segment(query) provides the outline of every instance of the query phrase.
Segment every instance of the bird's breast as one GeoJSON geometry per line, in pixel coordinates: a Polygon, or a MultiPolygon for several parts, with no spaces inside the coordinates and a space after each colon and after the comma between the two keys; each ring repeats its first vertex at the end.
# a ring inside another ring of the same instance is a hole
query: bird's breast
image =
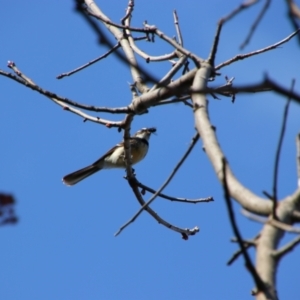
{"type": "Polygon", "coordinates": [[[132,164],[135,164],[142,160],[146,155],[148,150],[148,145],[143,142],[140,142],[138,146],[132,146],[131,148],[132,164]]]}
{"type": "MultiPolygon", "coordinates": [[[[104,160],[105,161],[104,168],[124,168],[126,167],[125,162],[124,149],[123,147],[119,147],[114,150],[113,153],[106,157],[104,160]]],[[[140,141],[139,142],[132,145],[131,146],[131,155],[132,165],[133,165],[137,163],[143,159],[146,155],[148,150],[148,146],[145,142],[140,141]]]]}

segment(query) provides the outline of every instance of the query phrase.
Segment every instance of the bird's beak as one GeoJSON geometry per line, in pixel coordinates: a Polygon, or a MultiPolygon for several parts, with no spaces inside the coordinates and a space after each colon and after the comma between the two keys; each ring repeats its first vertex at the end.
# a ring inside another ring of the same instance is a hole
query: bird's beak
{"type": "Polygon", "coordinates": [[[152,128],[148,128],[147,131],[149,134],[154,133],[156,132],[156,128],[154,127],[150,127],[152,128]]]}

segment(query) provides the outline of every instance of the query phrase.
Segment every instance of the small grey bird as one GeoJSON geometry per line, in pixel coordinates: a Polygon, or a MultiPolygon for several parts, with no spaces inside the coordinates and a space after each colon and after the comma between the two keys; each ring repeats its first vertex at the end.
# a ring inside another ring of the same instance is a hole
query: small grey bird
{"type": "MultiPolygon", "coordinates": [[[[89,176],[103,169],[120,168],[126,168],[124,158],[124,143],[122,142],[112,148],[94,163],[86,167],[65,176],[62,180],[66,185],[70,186],[75,184],[79,182],[89,176]]],[[[152,133],[153,133],[157,130],[154,128],[142,128],[134,134],[134,136],[130,137],[131,153],[132,165],[133,165],[141,161],[146,155],[148,151],[149,145],[149,139],[152,133]]]]}

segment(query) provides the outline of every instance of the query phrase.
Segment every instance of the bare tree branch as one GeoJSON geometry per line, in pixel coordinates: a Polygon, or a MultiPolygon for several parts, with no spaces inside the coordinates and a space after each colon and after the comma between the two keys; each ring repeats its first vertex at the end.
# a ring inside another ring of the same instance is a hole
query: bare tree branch
{"type": "MultiPolygon", "coordinates": [[[[222,160],[225,156],[218,142],[214,128],[210,122],[208,114],[207,101],[205,95],[200,92],[192,92],[192,99],[194,107],[194,115],[197,131],[199,132],[205,148],[205,152],[209,158],[220,182],[223,182],[222,169],[222,160]]],[[[243,186],[234,175],[230,169],[228,162],[227,164],[226,173],[227,182],[231,197],[240,203],[243,207],[252,212],[260,214],[269,214],[271,210],[271,202],[259,197],[243,186]]],[[[207,81],[211,74],[211,70],[209,65],[202,64],[202,67],[198,71],[194,78],[194,82],[191,90],[201,91],[206,89],[207,81]]]]}
{"type": "Polygon", "coordinates": [[[215,62],[215,59],[219,42],[220,35],[221,31],[224,21],[221,19],[218,23],[217,29],[214,40],[211,51],[208,58],[208,63],[212,66],[214,66],[215,62]]]}
{"type": "Polygon", "coordinates": [[[152,91],[158,88],[159,87],[164,86],[170,83],[170,82],[172,78],[180,69],[185,63],[187,61],[187,57],[186,56],[182,56],[175,64],[171,69],[157,84],[153,85],[153,87],[149,90],[152,91]]]}
{"type": "Polygon", "coordinates": [[[270,4],[271,0],[265,0],[265,4],[262,9],[257,18],[251,27],[251,28],[248,35],[243,43],[241,44],[240,49],[243,49],[249,43],[251,38],[255,31],[255,30],[259,23],[262,19],[268,8],[270,4]]]}
{"type": "Polygon", "coordinates": [[[179,45],[183,46],[183,39],[179,24],[179,19],[177,13],[177,12],[175,9],[173,12],[174,22],[177,34],[178,42],[179,45]]]}
{"type": "Polygon", "coordinates": [[[103,13],[93,0],[85,0],[86,7],[89,9],[87,11],[85,7],[81,5],[78,9],[79,11],[97,33],[104,41],[110,47],[112,47],[104,34],[90,18],[85,14],[91,11],[94,15],[101,16],[103,23],[120,44],[125,54],[125,57],[117,52],[119,51],[115,52],[121,60],[126,62],[130,68],[133,81],[137,86],[138,90],[142,93],[147,92],[149,89],[145,83],[144,79],[142,78],[141,73],[146,77],[146,81],[150,79],[156,82],[156,80],[146,72],[143,71],[138,65],[133,52],[129,44],[128,40],[123,38],[124,36],[123,32],[121,32],[117,26],[111,26],[109,18],[103,13]]]}
{"type": "Polygon", "coordinates": [[[294,233],[299,234],[300,232],[300,228],[294,227],[290,225],[279,221],[275,219],[268,219],[252,214],[249,212],[245,210],[242,210],[242,214],[249,219],[263,224],[269,224],[281,230],[282,230],[286,231],[290,233],[294,233]]]}
{"type": "MultiPolygon", "coordinates": [[[[256,247],[257,241],[258,237],[259,239],[260,234],[258,234],[254,239],[250,240],[243,240],[244,247],[247,249],[249,249],[251,247],[256,247]]],[[[232,257],[230,258],[226,264],[229,266],[237,259],[238,259],[239,256],[243,254],[242,250],[240,249],[237,250],[237,251],[233,253],[232,257]]],[[[232,243],[233,242],[239,243],[238,242],[237,238],[231,239],[232,243]]]]}
{"type": "MultiPolygon", "coordinates": [[[[299,19],[300,21],[300,10],[299,8],[294,1],[295,0],[286,0],[287,5],[288,9],[289,18],[294,29],[295,30],[297,30],[299,28],[300,24],[299,19]]],[[[298,42],[300,45],[300,35],[298,35],[298,42]]]]}
{"type": "MultiPolygon", "coordinates": [[[[165,199],[176,202],[188,203],[195,204],[199,203],[208,202],[214,201],[213,197],[211,197],[195,199],[181,198],[169,196],[165,194],[161,193],[159,193],[158,196],[165,199]]],[[[141,189],[142,187],[142,191],[148,191],[153,194],[157,192],[153,189],[145,185],[140,182],[137,182],[137,184],[141,189]]]]}
{"type": "Polygon", "coordinates": [[[247,1],[241,4],[228,15],[224,17],[223,18],[224,22],[226,22],[228,21],[243,10],[248,8],[257,3],[258,3],[259,0],[251,0],[247,1]]]}
{"type": "MultiPolygon", "coordinates": [[[[253,93],[267,91],[273,91],[283,96],[289,97],[293,100],[299,104],[300,104],[300,94],[295,93],[284,87],[275,82],[271,79],[266,76],[263,81],[257,84],[248,85],[242,86],[235,86],[235,87],[228,85],[222,86],[224,87],[210,88],[204,88],[200,91],[203,93],[218,93],[222,95],[225,94],[229,94],[229,95],[233,94],[242,93],[253,93]]],[[[199,89],[190,88],[189,91],[195,93],[195,92],[199,92],[199,89]]]]}
{"type": "MultiPolygon", "coordinates": [[[[274,221],[278,220],[272,220],[272,225],[267,223],[263,227],[261,231],[261,235],[258,241],[256,249],[256,268],[261,278],[269,288],[272,294],[277,297],[276,294],[276,273],[278,266],[278,260],[271,254],[275,251],[279,244],[279,243],[283,236],[284,230],[278,228],[273,225],[274,221]]],[[[276,215],[278,219],[281,223],[287,224],[291,224],[293,212],[294,210],[299,209],[300,199],[300,188],[291,195],[281,200],[281,201],[276,210],[276,215]]],[[[260,297],[258,299],[264,299],[266,298],[260,297]]]]}
{"type": "Polygon", "coordinates": [[[278,260],[279,260],[285,255],[293,250],[300,242],[300,235],[298,236],[290,242],[283,246],[279,249],[275,251],[273,251],[273,256],[278,260]]]}
{"type": "Polygon", "coordinates": [[[186,95],[188,96],[184,96],[179,98],[174,98],[169,100],[165,100],[152,105],[155,106],[153,107],[158,106],[172,104],[180,103],[180,102],[191,108],[193,108],[192,104],[191,104],[186,100],[190,99],[190,95],[186,95]]]}
{"type": "MultiPolygon", "coordinates": [[[[272,200],[273,202],[272,215],[275,220],[277,218],[276,215],[277,199],[278,201],[277,194],[278,174],[279,163],[281,150],[283,142],[283,140],[285,132],[286,125],[288,113],[289,105],[291,101],[291,98],[289,97],[285,106],[284,111],[282,125],[277,148],[275,158],[274,168],[273,187],[273,196],[272,200]]],[[[293,79],[291,87],[291,92],[293,92],[294,87],[295,83],[295,79],[294,81],[293,79]]]]}
{"type": "Polygon", "coordinates": [[[99,61],[104,58],[105,58],[112,53],[117,49],[120,47],[120,43],[118,43],[114,46],[108,51],[104,54],[97,58],[91,61],[90,61],[82,66],[79,67],[69,72],[60,74],[55,78],[60,79],[64,77],[69,76],[70,76],[75,73],[82,70],[87,67],[90,66],[95,63],[99,61]]]}
{"type": "Polygon", "coordinates": [[[250,52],[246,54],[240,54],[231,59],[224,62],[215,67],[215,70],[218,70],[236,61],[245,59],[245,58],[263,53],[277,48],[279,46],[287,42],[292,38],[297,35],[300,30],[300,29],[297,29],[297,30],[287,37],[280,41],[274,44],[258,50],[250,52]]]}
{"type": "Polygon", "coordinates": [[[112,28],[127,29],[131,31],[141,32],[148,33],[152,33],[157,35],[164,40],[170,44],[176,49],[182,53],[183,54],[189,57],[194,61],[196,65],[200,65],[198,64],[201,63],[202,59],[198,57],[194,54],[184,48],[172,39],[167,36],[154,25],[149,25],[146,23],[144,23],[144,28],[138,28],[121,25],[113,22],[101,13],[99,9],[95,10],[94,9],[95,5],[92,0],[87,0],[85,1],[89,9],[87,13],[100,20],[106,25],[108,29],[112,28]]]}
{"type": "Polygon", "coordinates": [[[125,15],[121,20],[122,25],[125,25],[125,21],[129,18],[131,17],[131,13],[133,12],[134,8],[134,2],[133,0],[129,0],[128,5],[126,10],[126,14],[125,15]]]}
{"type": "MultiPolygon", "coordinates": [[[[124,32],[133,51],[146,60],[147,63],[152,62],[158,62],[167,60],[178,57],[177,56],[176,51],[174,51],[168,54],[157,56],[151,56],[147,54],[139,48],[137,47],[133,38],[132,37],[130,29],[131,15],[134,5],[134,1],[130,1],[127,10],[126,15],[129,15],[128,16],[124,22],[121,23],[128,29],[124,29],[124,32]]],[[[150,41],[149,34],[150,33],[146,32],[147,39],[150,41]]]]}
{"type": "Polygon", "coordinates": [[[250,273],[254,281],[259,292],[262,292],[267,295],[269,293],[268,292],[265,285],[256,271],[249,256],[246,248],[243,242],[243,240],[236,223],[234,214],[230,197],[230,194],[229,189],[227,184],[226,173],[227,163],[225,158],[223,158],[222,161],[223,166],[222,171],[223,179],[224,197],[226,201],[227,208],[230,221],[234,234],[236,237],[240,248],[244,258],[246,267],[247,269],[250,273]]]}
{"type": "Polygon", "coordinates": [[[143,205],[133,217],[121,227],[117,234],[118,234],[130,224],[134,222],[137,218],[143,211],[145,209],[149,207],[149,206],[156,198],[169,183],[174,176],[178,170],[190,153],[197,142],[199,138],[199,134],[197,132],[194,137],[193,136],[192,141],[189,147],[183,156],[177,164],[174,169],[170,175],[160,188],[156,191],[150,199],[145,203],[143,205]]]}
{"type": "Polygon", "coordinates": [[[8,67],[12,69],[17,75],[17,76],[12,75],[14,74],[7,73],[1,70],[0,69],[0,74],[10,78],[44,95],[67,111],[69,111],[82,117],[84,121],[88,120],[96,123],[104,125],[109,128],[112,127],[123,127],[123,121],[116,122],[108,120],[98,117],[94,117],[74,108],[65,104],[68,101],[62,100],[66,98],[57,97],[57,95],[42,89],[38,86],[29,78],[19,70],[16,66],[14,62],[8,61],[8,67]],[[18,76],[20,77],[20,79],[17,77],[18,76]]]}
{"type": "Polygon", "coordinates": [[[298,133],[296,139],[296,149],[297,153],[296,162],[297,171],[297,175],[298,181],[297,179],[298,187],[299,189],[300,187],[300,133],[298,133]]]}
{"type": "Polygon", "coordinates": [[[192,59],[197,67],[199,67],[200,66],[203,59],[199,57],[193,53],[187,50],[181,46],[175,41],[166,35],[161,31],[156,28],[155,29],[155,34],[159,36],[160,38],[164,40],[170,44],[176,49],[184,55],[192,59]]]}
{"type": "MultiPolygon", "coordinates": [[[[84,69],[101,60],[107,57],[112,53],[119,48],[120,48],[120,43],[118,43],[115,45],[109,50],[104,54],[100,56],[77,68],[69,72],[63,73],[59,75],[55,78],[60,79],[61,79],[67,76],[70,76],[84,69]]],[[[148,37],[144,36],[143,37],[135,38],[133,39],[138,41],[143,40],[144,40],[148,37]]]]}

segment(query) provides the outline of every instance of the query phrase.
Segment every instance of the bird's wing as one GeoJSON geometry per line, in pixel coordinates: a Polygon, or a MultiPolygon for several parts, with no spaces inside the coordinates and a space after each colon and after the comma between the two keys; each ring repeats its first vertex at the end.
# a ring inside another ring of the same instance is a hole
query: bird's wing
{"type": "MultiPolygon", "coordinates": [[[[102,156],[96,161],[91,165],[97,165],[101,162],[107,157],[109,156],[117,149],[124,146],[124,142],[121,142],[119,143],[109,150],[102,156]]],[[[130,139],[130,143],[131,147],[135,148],[134,147],[138,144],[138,142],[137,138],[131,137],[130,139]]]]}
{"type": "Polygon", "coordinates": [[[124,143],[119,143],[109,150],[102,156],[96,161],[92,164],[94,165],[98,165],[100,162],[104,161],[105,158],[109,156],[118,148],[124,145],[122,144],[124,143]]]}

